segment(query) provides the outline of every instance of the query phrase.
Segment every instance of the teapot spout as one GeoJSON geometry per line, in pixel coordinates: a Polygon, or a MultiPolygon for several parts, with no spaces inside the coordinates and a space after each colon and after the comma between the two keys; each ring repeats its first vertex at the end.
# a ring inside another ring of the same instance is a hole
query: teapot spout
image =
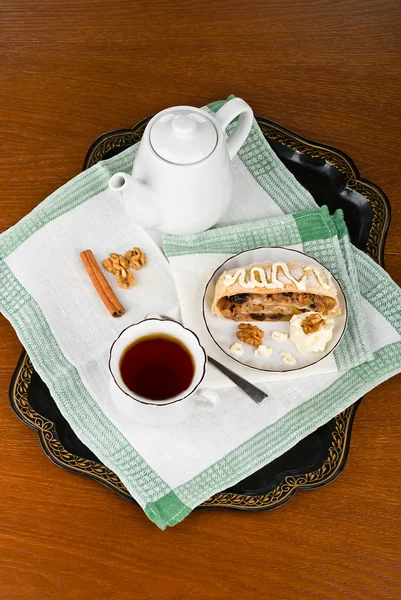
{"type": "Polygon", "coordinates": [[[109,179],[108,183],[109,189],[118,194],[122,201],[123,205],[127,212],[136,223],[144,227],[159,227],[161,220],[160,213],[157,204],[155,194],[149,186],[141,180],[123,172],[117,172],[109,179]]]}

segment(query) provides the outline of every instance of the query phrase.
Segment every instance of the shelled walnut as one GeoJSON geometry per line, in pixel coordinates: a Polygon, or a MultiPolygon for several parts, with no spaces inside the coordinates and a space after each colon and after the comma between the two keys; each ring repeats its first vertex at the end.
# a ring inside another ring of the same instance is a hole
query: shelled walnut
{"type": "Polygon", "coordinates": [[[252,325],[248,323],[241,323],[238,327],[239,330],[237,331],[236,335],[239,340],[250,345],[258,347],[262,344],[262,340],[264,336],[264,331],[263,331],[255,325],[252,325]]]}
{"type": "Polygon", "coordinates": [[[320,329],[324,326],[325,320],[320,314],[315,313],[307,316],[302,322],[301,326],[305,334],[309,334],[314,333],[320,329]]]}
{"type": "Polygon", "coordinates": [[[129,263],[129,266],[136,270],[140,270],[142,267],[146,266],[146,254],[139,248],[135,247],[133,250],[129,250],[125,253],[125,257],[129,263]]]}

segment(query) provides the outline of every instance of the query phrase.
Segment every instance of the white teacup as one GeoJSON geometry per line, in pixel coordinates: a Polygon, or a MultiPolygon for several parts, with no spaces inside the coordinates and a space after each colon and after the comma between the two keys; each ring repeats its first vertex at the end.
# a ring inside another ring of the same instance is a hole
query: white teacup
{"type": "Polygon", "coordinates": [[[116,408],[135,421],[146,425],[157,426],[169,426],[186,419],[195,409],[214,410],[220,400],[217,393],[211,390],[197,390],[205,375],[207,360],[206,354],[198,338],[192,331],[175,321],[156,318],[149,318],[130,326],[123,330],[111,346],[109,362],[110,378],[110,388],[112,399],[116,408]],[[153,400],[139,395],[129,389],[123,381],[120,370],[120,362],[125,350],[137,340],[146,336],[159,334],[171,336],[176,339],[187,348],[193,359],[194,365],[194,375],[188,388],[176,396],[162,400],[153,400]]]}

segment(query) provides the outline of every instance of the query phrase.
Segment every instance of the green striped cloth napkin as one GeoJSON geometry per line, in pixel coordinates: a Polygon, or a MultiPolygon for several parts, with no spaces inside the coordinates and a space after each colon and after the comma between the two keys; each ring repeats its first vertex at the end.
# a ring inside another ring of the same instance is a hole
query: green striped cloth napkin
{"type": "MultiPolygon", "coordinates": [[[[164,238],[164,246],[171,268],[148,233],[130,222],[106,187],[109,176],[118,171],[131,171],[136,153],[136,146],[82,173],[51,195],[18,224],[0,236],[0,309],[13,325],[40,376],[46,382],[57,405],[80,439],[119,477],[150,519],[162,529],[176,524],[212,494],[235,484],[284,452],[372,388],[401,370],[401,290],[379,266],[351,245],[340,211],[331,217],[325,208],[319,210],[308,192],[302,188],[270,149],[256,123],[233,165],[234,177],[233,203],[217,229],[189,238],[164,238]],[[315,256],[339,278],[350,305],[349,328],[335,354],[335,370],[303,380],[268,382],[269,400],[258,407],[230,388],[220,388],[221,402],[216,411],[197,413],[171,428],[152,428],[129,422],[112,405],[108,388],[107,358],[109,346],[120,329],[152,312],[166,312],[180,309],[174,281],[182,294],[182,264],[197,266],[200,262],[265,244],[295,247],[315,256]],[[79,259],[79,251],[90,246],[98,257],[132,247],[132,239],[150,255],[149,267],[141,272],[143,284],[124,296],[127,313],[121,320],[112,320],[98,303],[79,259]],[[57,265],[50,265],[45,257],[57,255],[57,265]]],[[[216,112],[222,101],[207,107],[216,112]]]]}
{"type": "MultiPolygon", "coordinates": [[[[212,229],[203,233],[187,237],[165,236],[163,246],[165,254],[169,257],[177,287],[184,324],[197,333],[208,354],[212,354],[216,347],[204,325],[199,298],[212,273],[229,257],[243,251],[265,246],[284,246],[290,249],[299,250],[313,257],[326,266],[337,278],[346,297],[348,310],[348,323],[343,339],[332,355],[321,362],[323,372],[344,371],[371,360],[373,356],[366,323],[366,310],[360,290],[357,268],[359,260],[364,260],[374,268],[382,270],[363,254],[354,249],[350,243],[341,209],[331,217],[326,206],[318,209],[212,229]]],[[[290,380],[304,376],[302,372],[279,374],[268,374],[237,366],[243,376],[254,381],[273,381],[284,378],[290,380]]],[[[212,387],[220,387],[216,381],[217,370],[206,384],[212,387]]],[[[219,350],[216,359],[225,361],[227,367],[231,367],[230,359],[226,359],[219,350]]],[[[308,370],[308,375],[322,372],[308,370]]]]}

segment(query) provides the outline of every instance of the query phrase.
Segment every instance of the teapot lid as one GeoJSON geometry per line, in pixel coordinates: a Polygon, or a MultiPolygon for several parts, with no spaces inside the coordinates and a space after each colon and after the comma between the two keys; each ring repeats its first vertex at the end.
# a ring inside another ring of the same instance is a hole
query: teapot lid
{"type": "Polygon", "coordinates": [[[154,150],[160,157],[169,162],[182,165],[195,163],[201,161],[210,155],[216,147],[217,141],[217,132],[212,122],[200,110],[189,107],[177,107],[162,112],[160,116],[154,123],[150,131],[150,142],[154,150]]]}

